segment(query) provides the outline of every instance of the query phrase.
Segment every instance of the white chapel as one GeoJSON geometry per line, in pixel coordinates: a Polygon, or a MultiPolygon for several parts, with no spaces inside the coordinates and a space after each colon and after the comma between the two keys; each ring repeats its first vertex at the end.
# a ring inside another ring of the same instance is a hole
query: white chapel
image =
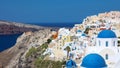
{"type": "Polygon", "coordinates": [[[115,33],[116,32],[114,32],[111,30],[103,30],[100,32],[99,33],[96,39],[96,45],[94,46],[88,46],[86,49],[86,55],[92,53],[96,53],[100,55],[104,58],[106,62],[113,63],[113,64],[119,61],[117,60],[120,60],[120,51],[118,47],[118,39],[115,33]]]}

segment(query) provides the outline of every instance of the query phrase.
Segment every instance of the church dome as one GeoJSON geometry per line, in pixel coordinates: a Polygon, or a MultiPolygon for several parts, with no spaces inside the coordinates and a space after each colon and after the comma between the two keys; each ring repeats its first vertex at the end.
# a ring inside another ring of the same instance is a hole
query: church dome
{"type": "Polygon", "coordinates": [[[77,30],[77,32],[83,32],[81,30],[77,30]]]}
{"type": "Polygon", "coordinates": [[[88,35],[84,33],[81,34],[83,35],[80,35],[86,37],[88,35]]]}
{"type": "Polygon", "coordinates": [[[68,68],[72,68],[75,67],[73,68],[77,67],[76,63],[72,60],[68,60],[66,64],[66,67],[68,68]]]}
{"type": "Polygon", "coordinates": [[[116,38],[116,34],[111,30],[104,30],[100,32],[97,37],[100,38],[116,38]]]}
{"type": "Polygon", "coordinates": [[[104,59],[99,55],[94,53],[92,54],[90,54],[86,56],[83,58],[81,66],[87,68],[98,68],[107,67],[107,66],[104,59]]]}

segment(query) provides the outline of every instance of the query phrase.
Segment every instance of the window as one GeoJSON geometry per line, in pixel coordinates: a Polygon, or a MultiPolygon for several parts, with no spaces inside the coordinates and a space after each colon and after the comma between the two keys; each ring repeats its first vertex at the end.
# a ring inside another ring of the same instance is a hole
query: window
{"type": "Polygon", "coordinates": [[[108,60],[108,54],[106,54],[105,57],[106,60],[108,60]]]}
{"type": "Polygon", "coordinates": [[[108,47],[108,41],[106,41],[106,47],[108,47]]]}
{"type": "Polygon", "coordinates": [[[115,40],[113,43],[113,46],[115,46],[115,40]]]}
{"type": "Polygon", "coordinates": [[[77,49],[75,46],[75,51],[77,49]]]}
{"type": "Polygon", "coordinates": [[[66,40],[66,38],[63,39],[66,40]]]}
{"type": "Polygon", "coordinates": [[[101,46],[101,43],[99,39],[99,46],[101,46]]]}

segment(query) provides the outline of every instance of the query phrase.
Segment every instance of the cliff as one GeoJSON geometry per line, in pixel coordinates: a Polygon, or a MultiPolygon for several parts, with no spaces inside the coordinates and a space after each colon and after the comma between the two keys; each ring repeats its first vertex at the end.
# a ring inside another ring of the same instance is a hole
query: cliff
{"type": "Polygon", "coordinates": [[[51,32],[50,29],[42,29],[44,30],[40,30],[35,32],[26,32],[22,34],[24,35],[22,35],[17,39],[17,43],[11,48],[0,53],[0,66],[4,68],[22,68],[20,67],[23,63],[24,66],[25,62],[24,63],[25,59],[25,56],[27,52],[28,52],[30,48],[34,46],[35,47],[39,46],[47,41],[47,40],[50,36],[51,32]]]}
{"type": "Polygon", "coordinates": [[[0,20],[0,35],[5,34],[18,34],[29,31],[36,31],[42,29],[44,29],[44,27],[40,26],[33,25],[20,23],[12,22],[4,21],[0,20]]]}

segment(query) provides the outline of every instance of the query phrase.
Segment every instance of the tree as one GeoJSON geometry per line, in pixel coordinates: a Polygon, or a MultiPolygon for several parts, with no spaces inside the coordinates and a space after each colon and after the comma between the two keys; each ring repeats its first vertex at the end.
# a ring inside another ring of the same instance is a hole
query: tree
{"type": "Polygon", "coordinates": [[[67,59],[69,59],[69,53],[71,50],[69,46],[68,46],[64,49],[67,50],[67,59]]]}
{"type": "Polygon", "coordinates": [[[86,35],[87,33],[88,35],[90,28],[86,28],[84,32],[86,35]]]}
{"type": "Polygon", "coordinates": [[[48,45],[52,40],[50,39],[48,39],[47,41],[48,45]]]}

